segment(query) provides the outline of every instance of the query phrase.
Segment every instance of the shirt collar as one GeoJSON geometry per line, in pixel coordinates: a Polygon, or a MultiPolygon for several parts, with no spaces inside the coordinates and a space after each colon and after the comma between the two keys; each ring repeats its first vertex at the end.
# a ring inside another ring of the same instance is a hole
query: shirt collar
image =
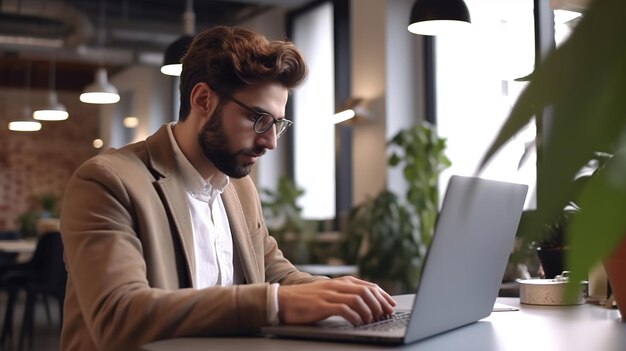
{"type": "Polygon", "coordinates": [[[216,169],[207,179],[204,179],[189,161],[183,153],[175,139],[173,133],[173,127],[177,122],[173,122],[167,125],[168,133],[173,149],[178,167],[180,169],[187,192],[193,197],[205,202],[210,203],[216,197],[222,193],[225,188],[229,183],[229,177],[216,169]]]}

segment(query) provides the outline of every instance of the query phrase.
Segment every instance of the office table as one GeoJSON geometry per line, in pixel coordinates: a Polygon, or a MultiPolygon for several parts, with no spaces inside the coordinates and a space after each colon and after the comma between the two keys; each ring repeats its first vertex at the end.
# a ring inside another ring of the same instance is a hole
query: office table
{"type": "Polygon", "coordinates": [[[3,264],[10,263],[8,264],[18,263],[22,263],[28,261],[34,252],[37,244],[36,240],[20,240],[16,239],[14,240],[0,240],[0,259],[3,264]]]}
{"type": "Polygon", "coordinates": [[[0,252],[9,253],[33,253],[35,250],[37,242],[34,240],[0,240],[0,252]]]}
{"type": "MultiPolygon", "coordinates": [[[[494,312],[489,316],[473,324],[432,337],[416,343],[396,347],[390,346],[284,339],[263,337],[217,338],[184,338],[158,341],[144,345],[143,350],[150,351],[174,351],[249,350],[259,351],[280,350],[296,351],[329,350],[337,351],[352,350],[413,350],[426,351],[459,350],[504,351],[584,351],[621,351],[626,350],[626,323],[622,323],[619,311],[588,304],[575,306],[542,306],[520,305],[518,298],[498,298],[497,302],[519,308],[519,311],[494,312]]],[[[412,295],[396,296],[399,307],[404,308],[411,305],[412,295]]]]}

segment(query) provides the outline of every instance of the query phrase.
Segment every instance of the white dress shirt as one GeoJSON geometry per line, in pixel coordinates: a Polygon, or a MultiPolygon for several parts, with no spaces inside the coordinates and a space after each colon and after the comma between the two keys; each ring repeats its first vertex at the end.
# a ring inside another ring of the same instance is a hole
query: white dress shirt
{"type": "MultiPolygon", "coordinates": [[[[180,149],[173,135],[174,122],[168,125],[168,132],[174,151],[177,163],[182,174],[186,189],[193,230],[195,269],[196,267],[194,288],[200,289],[212,286],[220,285],[224,286],[243,283],[242,272],[234,269],[235,255],[233,248],[233,242],[227,215],[220,195],[229,183],[229,177],[217,170],[205,180],[188,160],[180,149]]],[[[278,284],[272,284],[270,296],[268,300],[268,321],[273,324],[278,323],[278,307],[277,294],[278,284]]]]}
{"type": "Polygon", "coordinates": [[[228,221],[222,200],[220,195],[229,182],[229,178],[217,170],[205,180],[191,164],[184,155],[175,141],[172,130],[172,124],[168,130],[174,149],[174,153],[185,184],[191,217],[194,242],[194,255],[196,271],[194,287],[200,289],[217,285],[233,285],[233,253],[232,238],[228,221]]]}

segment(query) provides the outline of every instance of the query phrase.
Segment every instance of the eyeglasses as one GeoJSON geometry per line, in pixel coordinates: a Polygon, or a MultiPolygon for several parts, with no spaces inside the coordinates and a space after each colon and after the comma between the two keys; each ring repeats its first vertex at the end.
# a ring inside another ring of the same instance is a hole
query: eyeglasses
{"type": "Polygon", "coordinates": [[[293,123],[293,122],[284,118],[280,119],[276,118],[270,114],[265,112],[260,112],[255,110],[241,102],[235,98],[226,94],[224,97],[250,112],[254,114],[253,118],[254,122],[253,128],[254,132],[258,134],[262,134],[269,130],[273,126],[275,125],[275,134],[277,139],[284,134],[288,127],[290,127],[293,123]]]}

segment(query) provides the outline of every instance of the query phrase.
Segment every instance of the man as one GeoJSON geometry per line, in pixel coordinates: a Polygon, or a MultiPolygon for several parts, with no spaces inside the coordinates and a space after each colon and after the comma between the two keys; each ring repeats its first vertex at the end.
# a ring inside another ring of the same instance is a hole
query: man
{"type": "Polygon", "coordinates": [[[271,323],[311,323],[338,314],[355,324],[370,322],[392,312],[395,303],[390,296],[375,285],[355,278],[328,279],[300,272],[283,257],[264,224],[258,194],[248,174],[260,156],[276,147],[276,140],[291,123],[283,117],[289,91],[305,80],[306,67],[300,54],[290,42],[268,40],[260,35],[238,28],[214,27],[197,35],[183,60],[179,122],[166,125],[144,141],[96,156],[79,168],[68,185],[62,212],[61,227],[68,278],[61,346],[62,350],[128,350],[151,341],[175,337],[250,334],[271,323]]]}

